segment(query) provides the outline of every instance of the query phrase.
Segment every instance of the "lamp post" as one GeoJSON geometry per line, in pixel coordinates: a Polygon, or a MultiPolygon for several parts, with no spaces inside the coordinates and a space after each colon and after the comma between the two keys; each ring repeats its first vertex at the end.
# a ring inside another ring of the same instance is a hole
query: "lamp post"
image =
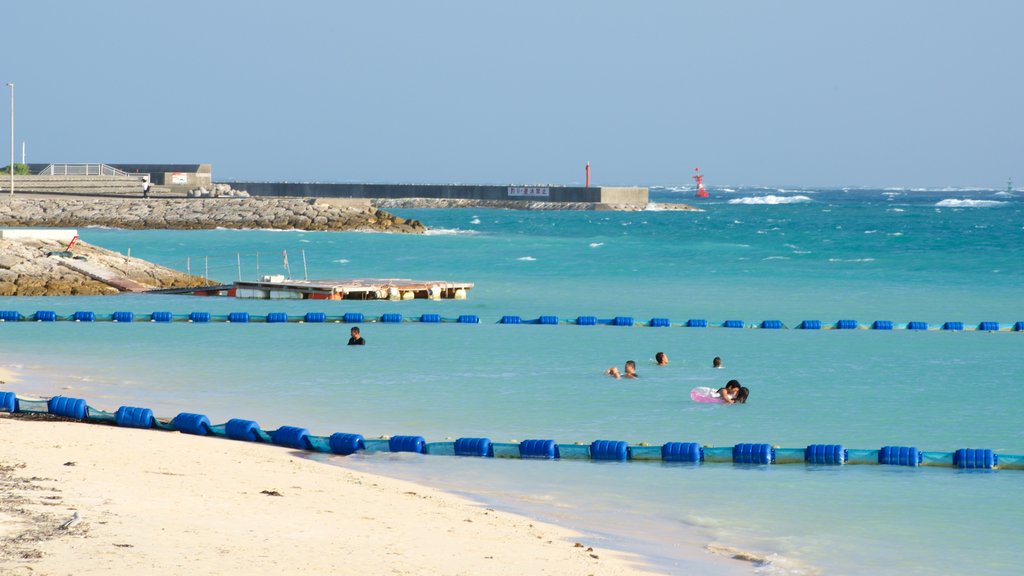
{"type": "Polygon", "coordinates": [[[15,170],[14,161],[14,88],[15,86],[13,82],[8,82],[7,85],[10,89],[11,111],[11,148],[10,157],[11,159],[9,168],[10,172],[10,195],[13,196],[14,192],[14,174],[15,170]]]}

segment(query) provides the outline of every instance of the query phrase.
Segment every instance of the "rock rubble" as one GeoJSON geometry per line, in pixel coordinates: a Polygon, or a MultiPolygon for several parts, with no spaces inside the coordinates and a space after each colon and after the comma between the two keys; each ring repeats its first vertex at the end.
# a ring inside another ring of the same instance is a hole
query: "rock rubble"
{"type": "Polygon", "coordinates": [[[194,198],[32,198],[15,196],[11,198],[0,198],[0,226],[29,227],[61,227],[72,228],[99,226],[129,229],[173,229],[260,228],[343,231],[354,230],[381,231],[401,233],[423,233],[426,229],[419,221],[404,219],[374,207],[360,206],[341,206],[318,202],[314,199],[238,197],[194,198]]]}

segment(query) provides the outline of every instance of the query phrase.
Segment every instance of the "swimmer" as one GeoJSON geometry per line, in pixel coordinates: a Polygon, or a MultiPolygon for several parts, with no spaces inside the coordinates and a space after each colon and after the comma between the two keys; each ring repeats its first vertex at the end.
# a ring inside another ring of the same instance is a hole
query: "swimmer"
{"type": "Polygon", "coordinates": [[[669,362],[667,355],[663,352],[657,352],[655,356],[656,364],[659,366],[666,366],[669,362]]]}
{"type": "MultiPolygon", "coordinates": [[[[724,403],[729,404],[735,403],[738,395],[742,387],[737,380],[729,380],[725,386],[717,390],[717,393],[724,403]]],[[[745,403],[746,396],[744,396],[744,401],[745,403]]]]}
{"type": "Polygon", "coordinates": [[[735,399],[734,398],[734,403],[746,403],[747,399],[749,395],[749,388],[741,386],[737,392],[735,399]]]}
{"type": "Polygon", "coordinates": [[[350,331],[350,338],[348,342],[348,346],[357,345],[365,345],[365,340],[361,336],[360,331],[358,327],[353,327],[350,331]]]}
{"type": "Polygon", "coordinates": [[[637,375],[635,363],[632,359],[625,362],[624,371],[620,372],[616,366],[608,368],[604,373],[617,379],[621,378],[632,379],[638,378],[638,373],[637,375]]]}
{"type": "Polygon", "coordinates": [[[722,368],[722,362],[721,358],[716,356],[713,360],[713,368],[719,369],[722,368]]]}

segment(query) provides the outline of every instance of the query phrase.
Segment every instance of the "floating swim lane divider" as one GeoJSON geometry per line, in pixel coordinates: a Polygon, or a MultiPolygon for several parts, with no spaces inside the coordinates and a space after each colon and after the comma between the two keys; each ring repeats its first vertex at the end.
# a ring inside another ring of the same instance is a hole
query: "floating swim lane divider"
{"type": "MultiPolygon", "coordinates": [[[[138,318],[161,324],[180,322],[204,324],[214,322],[222,322],[243,324],[260,322],[272,324],[301,323],[361,323],[365,322],[394,323],[416,322],[430,324],[448,323],[478,324],[483,321],[478,315],[464,314],[451,318],[434,313],[426,313],[408,319],[399,313],[386,313],[376,317],[369,317],[355,311],[332,316],[318,311],[292,316],[283,312],[273,312],[260,316],[252,316],[247,312],[232,312],[226,315],[214,315],[208,312],[194,312],[176,315],[166,310],[139,315],[129,311],[119,311],[106,315],[88,311],[78,311],[63,317],[52,311],[41,310],[27,316],[17,311],[3,310],[0,314],[0,323],[29,321],[42,322],[69,321],[83,323],[105,322],[132,323],[138,318]]],[[[653,327],[721,328],[775,330],[789,329],[782,320],[764,320],[759,323],[751,323],[737,319],[713,322],[703,319],[691,319],[677,324],[665,317],[652,317],[647,322],[635,320],[633,316],[616,316],[608,318],[593,316],[580,316],[566,321],[555,315],[543,315],[533,319],[525,319],[518,315],[504,315],[495,323],[546,325],[572,324],[580,326],[653,327]]],[[[804,320],[795,326],[799,330],[859,330],[890,331],[899,329],[910,331],[931,331],[1024,332],[1024,320],[1004,325],[997,321],[983,321],[976,324],[966,324],[961,321],[950,321],[934,325],[921,321],[911,321],[900,325],[890,320],[878,320],[865,324],[853,319],[842,319],[832,323],[825,323],[820,320],[804,320]]]]}
{"type": "Polygon", "coordinates": [[[88,406],[85,400],[60,396],[44,399],[19,398],[14,392],[0,392],[0,412],[46,414],[83,421],[115,424],[120,427],[164,430],[196,435],[220,437],[239,441],[265,443],[300,450],[346,455],[362,452],[406,452],[416,454],[495,458],[590,460],[622,463],[632,461],[658,461],[675,464],[730,463],[747,466],[765,466],[787,464],[824,465],[872,464],[909,467],[936,466],[966,470],[1024,470],[1024,455],[998,455],[991,449],[963,448],[950,452],[927,452],[911,446],[884,446],[879,449],[848,449],[840,444],[812,444],[802,448],[782,448],[766,443],[742,443],[724,447],[705,446],[695,442],[668,442],[659,446],[633,445],[621,440],[596,440],[590,443],[560,444],[553,439],[530,439],[515,443],[493,442],[487,437],[464,437],[451,442],[427,442],[423,436],[402,435],[370,440],[359,434],[338,432],[326,437],[313,435],[304,427],[286,426],[267,432],[255,421],[237,418],[214,426],[204,414],[183,412],[169,420],[157,419],[149,408],[122,406],[114,414],[88,406]]]}

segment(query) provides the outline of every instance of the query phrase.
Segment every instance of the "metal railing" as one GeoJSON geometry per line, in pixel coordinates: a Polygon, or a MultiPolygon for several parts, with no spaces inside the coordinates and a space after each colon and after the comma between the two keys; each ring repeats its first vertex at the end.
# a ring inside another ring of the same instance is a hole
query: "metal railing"
{"type": "Polygon", "coordinates": [[[127,172],[110,166],[105,164],[51,164],[38,173],[39,175],[60,176],[131,176],[127,172]]]}

